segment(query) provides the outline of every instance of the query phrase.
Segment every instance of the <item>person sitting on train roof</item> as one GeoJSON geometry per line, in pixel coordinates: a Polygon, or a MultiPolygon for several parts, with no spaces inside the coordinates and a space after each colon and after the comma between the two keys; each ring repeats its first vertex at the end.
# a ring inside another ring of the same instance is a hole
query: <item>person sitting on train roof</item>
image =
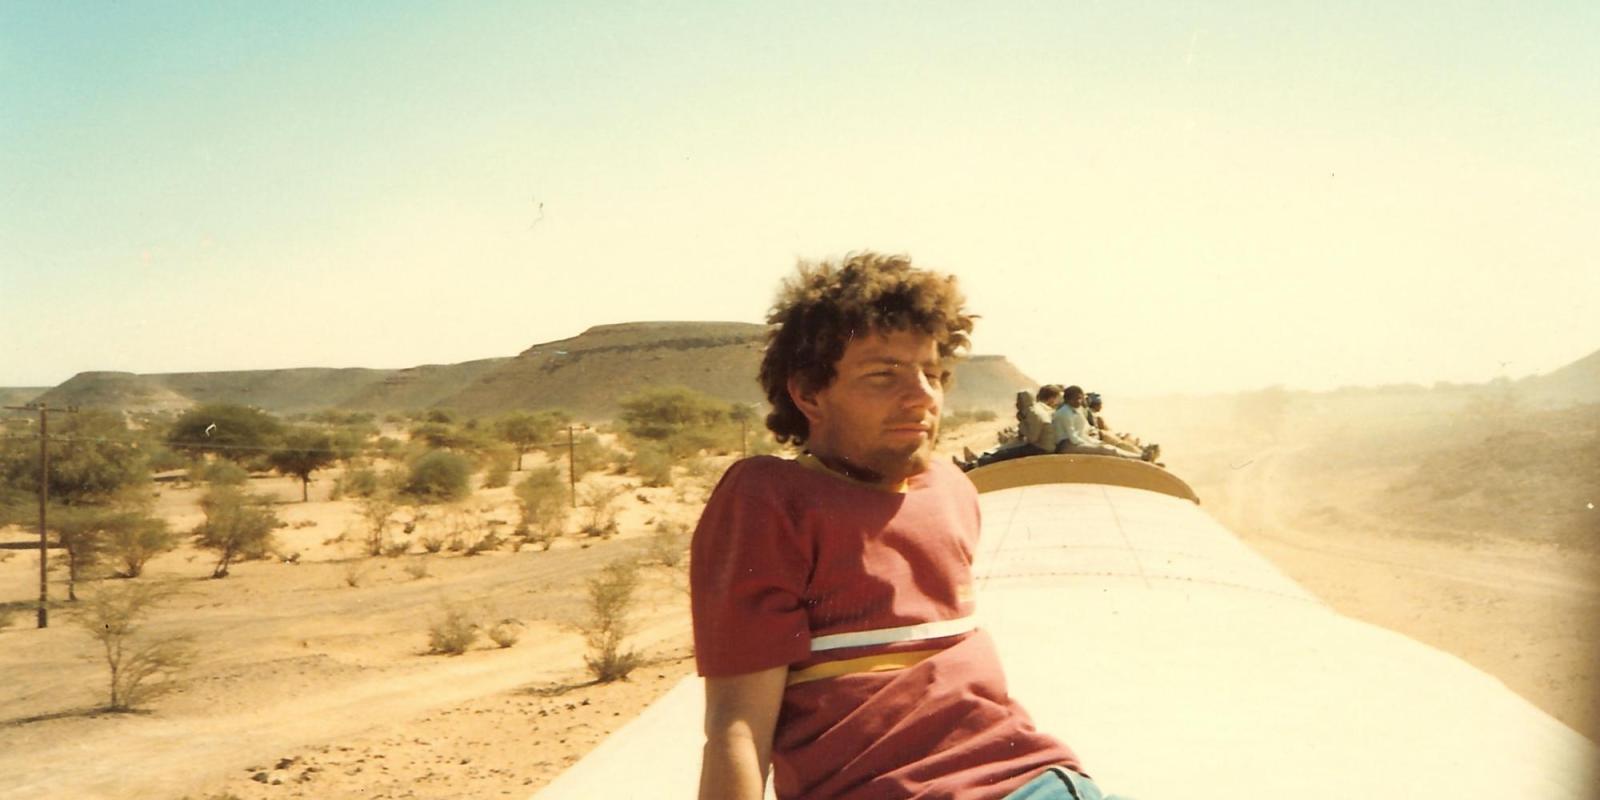
{"type": "Polygon", "coordinates": [[[974,456],[969,449],[965,451],[966,460],[956,462],[964,471],[997,462],[1022,457],[1054,453],[1057,439],[1053,425],[1053,413],[1062,403],[1062,386],[1050,384],[1041,387],[1035,396],[1025,392],[1018,392],[1018,402],[1019,438],[974,456]]]}
{"type": "Polygon", "coordinates": [[[1105,455],[1138,459],[1146,461],[1154,461],[1154,451],[1147,446],[1137,455],[1127,453],[1111,445],[1101,442],[1090,435],[1088,422],[1081,410],[1085,404],[1085,393],[1081,387],[1073,385],[1065,388],[1063,405],[1054,412],[1053,424],[1058,440],[1055,453],[1095,455],[1105,455]]]}
{"type": "Polygon", "coordinates": [[[837,800],[922,797],[973,800],[1102,798],[1071,749],[1039,729],[1009,693],[995,644],[977,619],[970,554],[979,551],[980,512],[976,487],[952,465],[934,457],[951,359],[967,347],[973,322],[954,278],[914,268],[907,257],[868,253],[801,266],[774,303],[759,378],[772,410],[766,422],[779,441],[805,448],[795,460],[756,455],[730,465],[707,502],[691,544],[690,581],[695,658],[706,692],[700,800],[760,800],[770,767],[778,799],[837,800]]]}
{"type": "MultiPolygon", "coordinates": [[[[1087,420],[1090,437],[1134,455],[1143,455],[1144,445],[1135,437],[1129,434],[1113,432],[1101,413],[1103,402],[1101,395],[1094,392],[1087,392],[1085,402],[1084,413],[1087,420]]],[[[1159,444],[1151,444],[1151,460],[1159,459],[1160,449],[1159,444]]]]}

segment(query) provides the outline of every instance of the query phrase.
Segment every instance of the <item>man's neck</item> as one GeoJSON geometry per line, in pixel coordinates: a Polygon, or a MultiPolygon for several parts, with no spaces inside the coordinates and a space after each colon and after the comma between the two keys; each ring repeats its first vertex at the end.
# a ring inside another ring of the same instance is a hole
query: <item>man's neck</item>
{"type": "Polygon", "coordinates": [[[814,449],[807,449],[804,454],[811,456],[821,466],[843,478],[886,491],[904,491],[907,484],[907,478],[891,479],[877,472],[853,463],[842,457],[829,452],[819,452],[814,449]]]}

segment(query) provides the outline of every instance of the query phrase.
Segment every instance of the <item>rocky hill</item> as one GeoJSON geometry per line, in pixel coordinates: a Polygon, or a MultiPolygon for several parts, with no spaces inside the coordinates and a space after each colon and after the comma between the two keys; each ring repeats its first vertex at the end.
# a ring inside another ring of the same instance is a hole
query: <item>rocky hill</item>
{"type": "Polygon", "coordinates": [[[620,398],[651,386],[679,384],[734,402],[756,403],[762,400],[754,378],[764,340],[764,326],[744,323],[639,322],[595,326],[576,337],[535,345],[437,404],[469,414],[488,414],[511,408],[561,408],[584,420],[614,417],[620,398]]]}
{"type": "Polygon", "coordinates": [[[1526,378],[1514,384],[1519,393],[1536,405],[1548,407],[1563,407],[1575,404],[1600,402],[1600,349],[1593,353],[1548,374],[1526,378]]]}
{"type": "MultiPolygon", "coordinates": [[[[765,326],[747,323],[662,321],[599,325],[571,338],[535,345],[516,356],[395,370],[310,368],[202,373],[136,374],[120,372],[86,372],[37,397],[50,404],[108,407],[129,410],[175,410],[210,401],[248,404],[281,414],[333,408],[382,412],[446,407],[469,415],[492,415],[515,409],[564,409],[580,419],[597,420],[615,416],[620,398],[651,386],[684,385],[731,402],[762,403],[755,377],[765,339],[765,326]]],[[[957,366],[955,384],[946,403],[949,410],[989,408],[1007,413],[1017,390],[1034,388],[1035,383],[1002,356],[976,356],[957,366]]]]}

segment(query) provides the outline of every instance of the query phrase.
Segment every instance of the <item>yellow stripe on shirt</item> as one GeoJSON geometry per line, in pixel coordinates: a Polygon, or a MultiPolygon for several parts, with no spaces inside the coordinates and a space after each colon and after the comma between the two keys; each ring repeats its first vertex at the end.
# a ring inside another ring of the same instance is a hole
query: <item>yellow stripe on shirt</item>
{"type": "Polygon", "coordinates": [[[787,678],[787,686],[850,674],[890,671],[908,668],[942,651],[942,649],[934,649],[880,654],[823,663],[801,670],[791,671],[787,678]]]}

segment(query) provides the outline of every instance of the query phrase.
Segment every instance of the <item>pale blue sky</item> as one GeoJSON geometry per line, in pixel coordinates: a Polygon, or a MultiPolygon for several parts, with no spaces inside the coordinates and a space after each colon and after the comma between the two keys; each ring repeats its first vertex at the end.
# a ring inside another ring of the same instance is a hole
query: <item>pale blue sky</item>
{"type": "Polygon", "coordinates": [[[1554,369],[1600,347],[1600,3],[1316,3],[698,3],[136,3],[0,4],[0,385],[53,385],[84,369],[154,372],[313,366],[396,367],[508,355],[599,323],[651,319],[759,319],[794,260],[866,248],[900,251],[962,277],[980,321],[977,351],[1006,353],[1035,378],[1082,383],[1111,395],[1513,377],[1554,369]]]}

